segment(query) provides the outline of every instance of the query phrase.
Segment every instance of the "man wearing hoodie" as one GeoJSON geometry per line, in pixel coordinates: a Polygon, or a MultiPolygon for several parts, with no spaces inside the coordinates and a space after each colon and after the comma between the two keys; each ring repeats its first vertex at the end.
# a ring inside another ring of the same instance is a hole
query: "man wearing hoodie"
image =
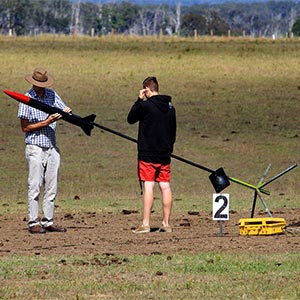
{"type": "Polygon", "coordinates": [[[150,232],[150,223],[151,211],[153,204],[153,199],[155,182],[158,182],[162,197],[163,215],[162,225],[159,230],[165,232],[172,232],[172,227],[169,225],[172,206],[172,192],[170,186],[170,178],[171,173],[170,169],[171,155],[176,137],[176,113],[170,96],[164,95],[159,95],[159,85],[156,77],[147,77],[143,82],[143,87],[139,92],[138,98],[132,107],[127,118],[128,123],[133,124],[139,121],[138,140],[138,175],[139,179],[144,185],[143,208],[143,220],[142,225],[133,230],[134,233],[146,233],[150,232]]]}

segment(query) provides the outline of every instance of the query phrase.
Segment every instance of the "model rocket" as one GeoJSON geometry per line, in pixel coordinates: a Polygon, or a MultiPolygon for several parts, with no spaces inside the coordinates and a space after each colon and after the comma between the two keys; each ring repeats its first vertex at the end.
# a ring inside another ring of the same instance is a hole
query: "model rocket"
{"type": "Polygon", "coordinates": [[[66,121],[80,127],[84,131],[86,135],[90,136],[91,135],[91,131],[94,127],[94,123],[93,123],[97,115],[93,114],[92,114],[83,118],[79,116],[72,113],[67,113],[60,109],[46,104],[42,102],[30,97],[23,94],[7,90],[4,90],[4,93],[16,100],[27,105],[47,113],[49,114],[53,114],[58,113],[62,116],[61,118],[66,121]]]}
{"type": "MultiPolygon", "coordinates": [[[[53,107],[39,101],[23,94],[7,90],[3,90],[7,95],[20,102],[50,114],[58,113],[62,116],[61,118],[66,121],[82,128],[85,133],[90,136],[91,134],[91,130],[95,127],[99,128],[103,130],[111,133],[135,143],[137,143],[137,140],[131,137],[119,132],[101,125],[94,122],[96,115],[92,114],[83,118],[72,113],[68,113],[58,108],[53,107]]],[[[171,157],[182,162],[205,171],[211,173],[209,178],[216,192],[218,193],[220,192],[230,185],[230,181],[237,183],[246,187],[262,193],[267,195],[271,195],[269,191],[262,188],[296,167],[297,165],[296,163],[284,171],[275,176],[268,181],[264,183],[260,183],[256,186],[235,178],[227,176],[223,168],[220,168],[216,170],[213,170],[202,165],[196,163],[171,153],[171,157]]]]}

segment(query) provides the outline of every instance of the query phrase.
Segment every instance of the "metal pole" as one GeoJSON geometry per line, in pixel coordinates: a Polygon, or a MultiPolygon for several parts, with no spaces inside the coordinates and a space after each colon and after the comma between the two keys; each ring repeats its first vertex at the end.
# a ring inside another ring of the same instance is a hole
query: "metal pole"
{"type": "MultiPolygon", "coordinates": [[[[255,209],[258,193],[256,190],[254,193],[253,206],[252,204],[251,218],[255,217],[254,216],[255,209]]],[[[258,184],[259,185],[263,182],[267,175],[271,167],[271,164],[269,164],[264,173],[261,177],[258,184]]],[[[261,196],[260,199],[262,200],[261,196]]]]}
{"type": "Polygon", "coordinates": [[[280,173],[276,175],[272,178],[266,182],[260,185],[258,185],[258,188],[259,190],[270,183],[282,176],[296,167],[297,167],[297,164],[295,164],[291,166],[285,170],[280,173]]]}
{"type": "MultiPolygon", "coordinates": [[[[209,168],[191,161],[182,157],[178,156],[174,154],[171,154],[171,157],[175,159],[185,163],[203,170],[210,173],[215,173],[215,171],[209,168]]],[[[260,187],[259,188],[236,178],[231,177],[227,176],[228,180],[232,181],[239,184],[252,189],[257,190],[267,195],[270,195],[270,192],[268,190],[262,189],[262,186],[260,187]]],[[[131,137],[114,130],[99,124],[93,122],[93,125],[101,129],[109,132],[126,139],[135,143],[137,143],[137,140],[131,137]]]]}

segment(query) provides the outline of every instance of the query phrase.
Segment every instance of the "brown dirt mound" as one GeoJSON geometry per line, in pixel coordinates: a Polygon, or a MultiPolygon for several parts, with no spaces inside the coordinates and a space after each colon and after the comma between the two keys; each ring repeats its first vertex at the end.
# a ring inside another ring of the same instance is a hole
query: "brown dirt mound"
{"type": "MultiPolygon", "coordinates": [[[[141,217],[139,213],[125,210],[119,213],[91,213],[57,214],[56,219],[58,224],[67,227],[68,231],[64,233],[50,233],[34,235],[28,232],[26,219],[23,214],[0,215],[0,256],[13,254],[60,255],[112,254],[125,255],[141,254],[141,255],[178,253],[182,251],[192,253],[208,251],[234,253],[242,252],[263,253],[277,253],[298,252],[300,245],[300,226],[299,217],[300,209],[281,209],[273,212],[274,217],[285,218],[287,225],[293,224],[293,227],[288,227],[284,234],[280,234],[265,236],[241,236],[238,224],[240,218],[249,218],[249,213],[230,212],[230,221],[223,221],[223,233],[221,237],[218,222],[212,220],[211,214],[203,212],[174,213],[172,217],[173,233],[155,232],[160,223],[160,215],[154,211],[152,218],[152,225],[158,226],[151,228],[150,234],[132,234],[132,227],[139,224],[141,217]]],[[[257,217],[268,217],[262,211],[257,217]]]]}

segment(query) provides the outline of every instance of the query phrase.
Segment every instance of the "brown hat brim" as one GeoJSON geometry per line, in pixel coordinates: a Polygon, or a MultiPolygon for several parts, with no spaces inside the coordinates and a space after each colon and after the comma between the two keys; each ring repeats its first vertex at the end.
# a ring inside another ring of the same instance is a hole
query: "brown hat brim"
{"type": "Polygon", "coordinates": [[[47,81],[38,81],[33,78],[31,74],[25,76],[25,80],[35,86],[42,87],[44,88],[52,86],[54,83],[54,78],[53,78],[50,76],[49,75],[47,81]]]}

